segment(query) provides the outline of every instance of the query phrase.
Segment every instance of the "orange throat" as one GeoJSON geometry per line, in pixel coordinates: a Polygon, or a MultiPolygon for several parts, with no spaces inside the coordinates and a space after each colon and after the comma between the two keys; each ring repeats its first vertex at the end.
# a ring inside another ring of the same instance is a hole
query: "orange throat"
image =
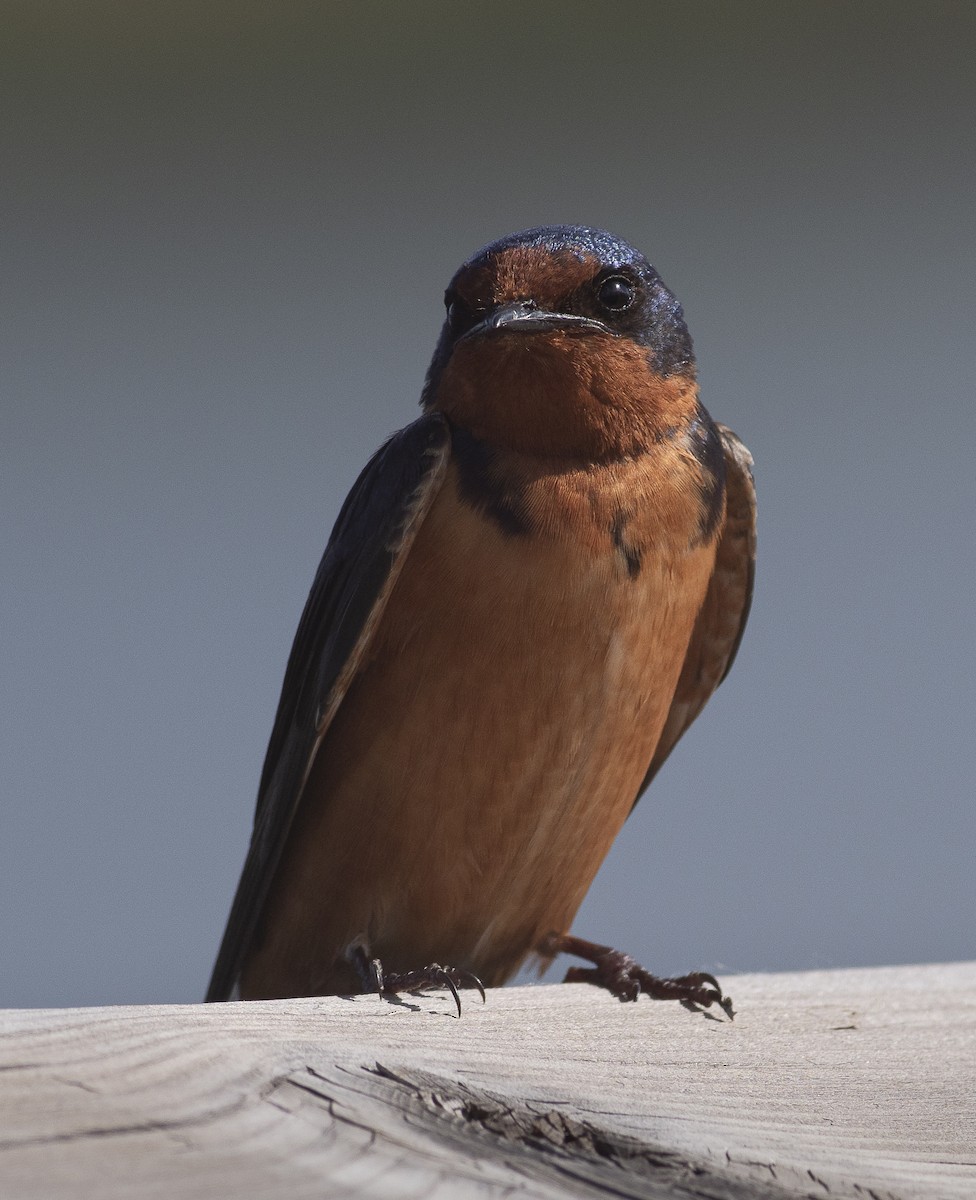
{"type": "Polygon", "coordinates": [[[693,377],[682,375],[662,377],[651,370],[645,349],[634,342],[607,334],[554,330],[538,333],[490,336],[459,342],[442,373],[431,405],[478,439],[495,447],[543,457],[565,457],[582,463],[636,455],[690,421],[697,408],[697,384],[693,377]]]}

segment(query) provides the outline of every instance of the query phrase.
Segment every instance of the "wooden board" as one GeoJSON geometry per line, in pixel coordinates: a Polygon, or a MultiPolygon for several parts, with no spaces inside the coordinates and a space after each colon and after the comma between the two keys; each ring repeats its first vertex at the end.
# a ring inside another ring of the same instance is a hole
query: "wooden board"
{"type": "Polygon", "coordinates": [[[465,994],[464,1016],[456,1020],[450,998],[436,993],[391,1004],[370,996],[237,1004],[0,1012],[0,1197],[25,1198],[368,1197],[634,1196],[931,1198],[976,1197],[976,964],[932,966],[726,978],[738,1010],[732,1025],[649,1000],[626,1006],[585,985],[517,988],[489,992],[487,1006],[465,994]]]}

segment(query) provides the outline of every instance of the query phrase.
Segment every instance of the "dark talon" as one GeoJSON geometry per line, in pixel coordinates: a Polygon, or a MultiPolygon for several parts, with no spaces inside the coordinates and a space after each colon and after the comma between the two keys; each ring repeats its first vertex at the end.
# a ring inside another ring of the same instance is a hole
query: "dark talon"
{"type": "Polygon", "coordinates": [[[359,977],[363,992],[376,991],[381,998],[385,995],[394,995],[401,992],[415,992],[427,987],[446,987],[452,994],[460,1018],[462,1009],[459,987],[468,986],[477,989],[484,1004],[487,994],[480,978],[471,972],[434,963],[416,970],[400,973],[385,973],[380,958],[371,958],[366,947],[358,941],[347,949],[345,957],[354,967],[359,977]]]}
{"type": "Polygon", "coordinates": [[[472,987],[478,991],[483,1003],[486,1003],[486,994],[484,986],[479,977],[472,972],[451,967],[443,968],[458,985],[472,987]]]}
{"type": "Polygon", "coordinates": [[[479,977],[471,972],[463,971],[457,973],[469,982],[469,985],[477,989],[484,1005],[486,1002],[486,992],[483,984],[479,977]]]}
{"type": "Polygon", "coordinates": [[[660,978],[645,970],[630,955],[569,935],[550,934],[539,947],[543,955],[554,955],[561,952],[570,953],[589,960],[594,967],[569,967],[564,982],[584,982],[603,987],[623,1002],[635,1002],[643,990],[652,999],[677,1000],[690,1011],[701,1012],[716,1003],[731,1021],[735,1017],[731,998],[724,995],[717,979],[707,972],[695,972],[677,978],[660,978]]]}
{"type": "Polygon", "coordinates": [[[448,970],[435,964],[431,965],[436,969],[436,976],[440,980],[448,987],[452,994],[457,1007],[457,1015],[460,1019],[462,1009],[459,991],[455,982],[448,970]]]}

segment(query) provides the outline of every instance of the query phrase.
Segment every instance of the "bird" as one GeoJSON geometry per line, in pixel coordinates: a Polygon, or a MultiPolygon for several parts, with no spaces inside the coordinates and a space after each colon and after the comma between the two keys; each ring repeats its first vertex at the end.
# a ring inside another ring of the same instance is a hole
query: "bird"
{"type": "Polygon", "coordinates": [[[582,225],[551,225],[521,231],[487,245],[458,268],[445,293],[446,316],[421,393],[421,416],[387,440],[362,471],[340,510],[297,629],[261,776],[250,845],[207,994],[207,1001],[449,989],[462,1014],[458,988],[500,986],[531,960],[544,969],[560,952],[584,958],[565,978],[600,985],[622,1000],[672,998],[700,1012],[714,1004],[733,1017],[732,1002],[711,973],[659,978],[623,952],[573,936],[571,923],[601,863],[639,798],[732,665],[746,624],[753,589],[756,504],[751,455],[734,433],[713,421],[700,401],[693,347],[681,305],[640,250],[606,231],[582,225]]]}

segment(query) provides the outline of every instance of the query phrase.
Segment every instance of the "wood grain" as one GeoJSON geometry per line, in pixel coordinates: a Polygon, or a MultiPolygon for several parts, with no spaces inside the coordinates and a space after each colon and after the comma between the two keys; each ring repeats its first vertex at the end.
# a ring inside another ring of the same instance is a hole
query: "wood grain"
{"type": "Polygon", "coordinates": [[[230,1004],[0,1012],[0,1196],[12,1200],[54,1197],[464,1197],[526,1196],[729,1197],[972,1198],[976,1193],[976,964],[738,977],[727,981],[739,1013],[732,1025],[647,1000],[628,1006],[583,985],[492,990],[485,1006],[468,998],[460,1021],[449,998],[435,994],[390,1004],[369,996],[230,1004]]]}

